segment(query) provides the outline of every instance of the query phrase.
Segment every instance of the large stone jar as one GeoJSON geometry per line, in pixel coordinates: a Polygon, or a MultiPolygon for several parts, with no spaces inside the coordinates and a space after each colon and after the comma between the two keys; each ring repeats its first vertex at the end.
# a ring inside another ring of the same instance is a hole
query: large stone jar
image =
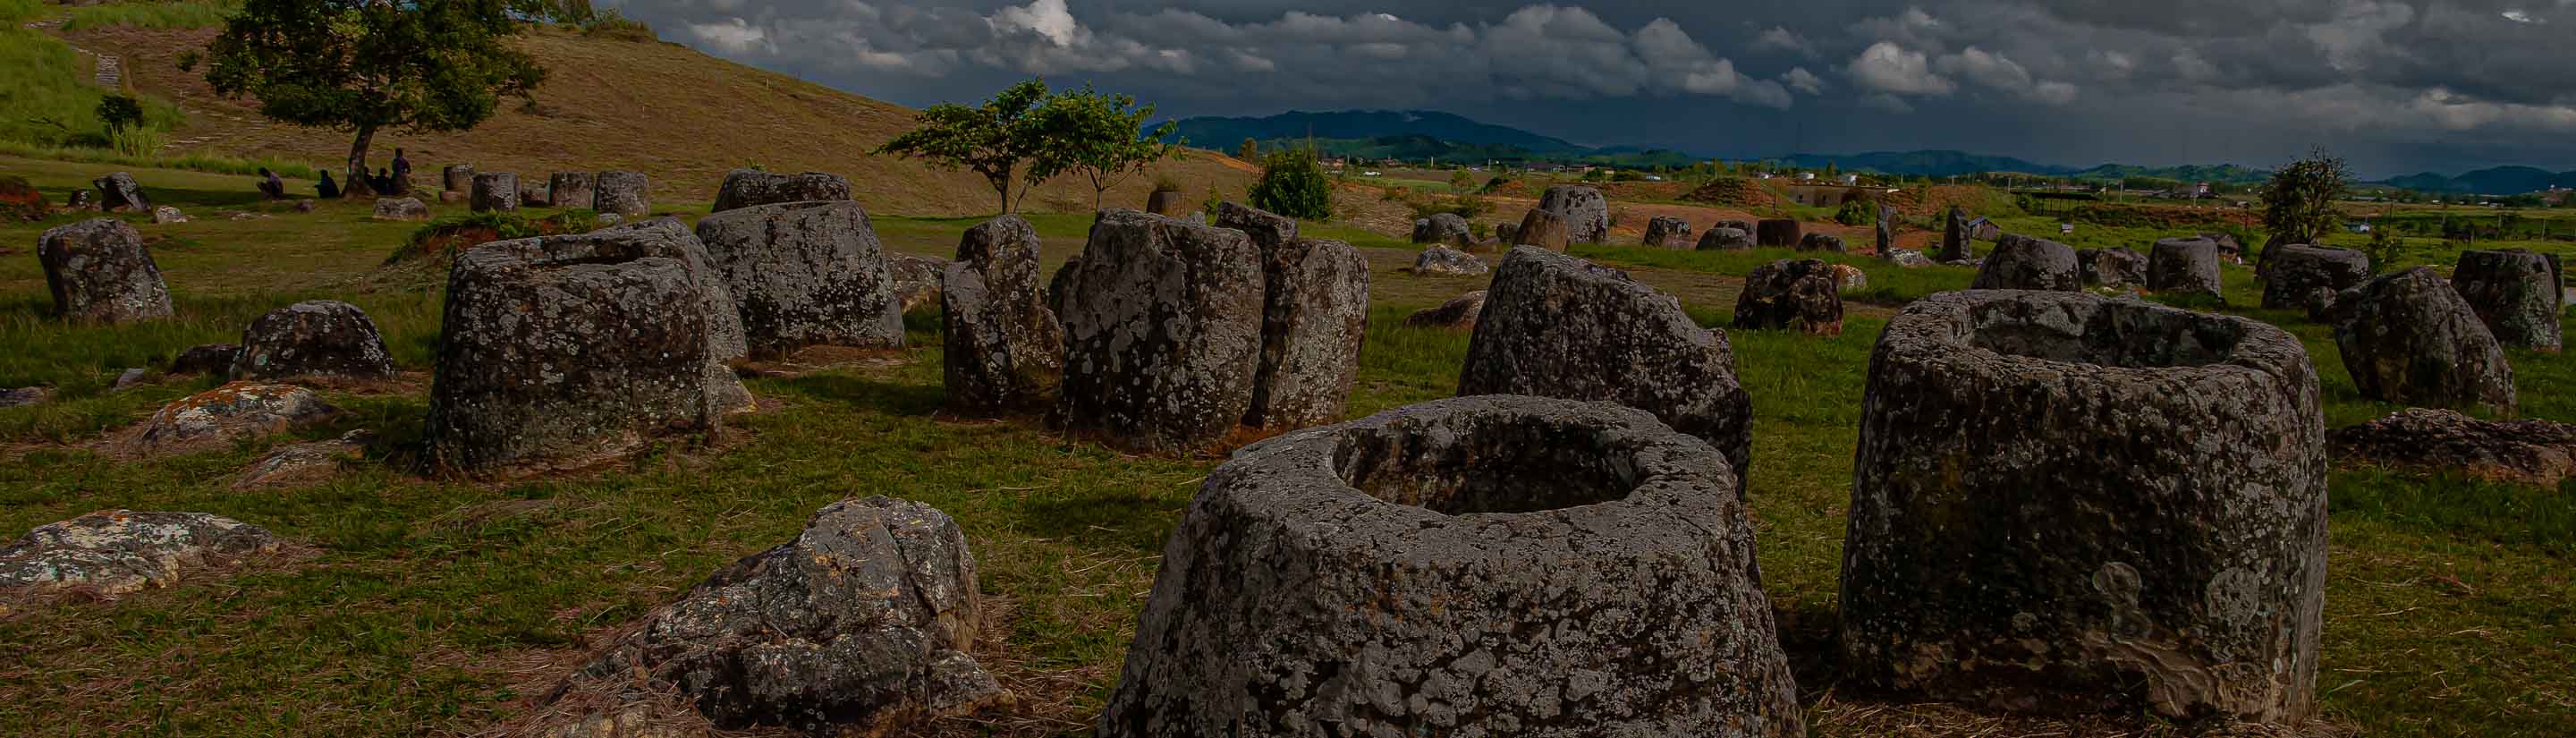
{"type": "Polygon", "coordinates": [[[1752,525],[1722,454],[1644,413],[1603,403],[1489,395],[1406,407],[1357,422],[1302,431],[1245,448],[1211,475],[1172,538],[1117,688],[1096,727],[1103,738],[1186,736],[1799,736],[1804,718],[1758,574],[1752,525]]]}
{"type": "Polygon", "coordinates": [[[1841,585],[1843,663],[1846,675],[1871,686],[2013,712],[2149,714],[2287,724],[2312,715],[2326,569],[2326,453],[2316,374],[2298,339],[2268,324],[2083,293],[1972,291],[1941,294],[1914,303],[1889,324],[1875,350],[1868,378],[1841,585]]]}

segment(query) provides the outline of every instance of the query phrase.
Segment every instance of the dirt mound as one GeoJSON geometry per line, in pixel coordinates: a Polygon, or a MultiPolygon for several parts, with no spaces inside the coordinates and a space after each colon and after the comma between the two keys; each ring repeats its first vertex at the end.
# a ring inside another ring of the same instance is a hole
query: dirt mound
{"type": "Polygon", "coordinates": [[[1679,197],[1684,201],[1705,203],[1729,207],[1754,207],[1767,206],[1773,202],[1773,196],[1751,180],[1736,178],[1720,178],[1679,197]]]}

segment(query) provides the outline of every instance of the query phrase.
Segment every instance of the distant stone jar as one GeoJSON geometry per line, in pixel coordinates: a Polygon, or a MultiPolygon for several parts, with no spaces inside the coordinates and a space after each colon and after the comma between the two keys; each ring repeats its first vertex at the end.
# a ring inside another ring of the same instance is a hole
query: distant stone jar
{"type": "Polygon", "coordinates": [[[503,212],[516,210],[521,202],[518,182],[514,173],[502,172],[479,172],[474,175],[469,201],[470,209],[474,212],[503,212]]]}
{"type": "Polygon", "coordinates": [[[1563,252],[1576,241],[1572,236],[1570,221],[1565,214],[1544,209],[1532,209],[1525,216],[1523,221],[1513,232],[1513,246],[1525,245],[1563,252]]]}
{"type": "Polygon", "coordinates": [[[2153,292],[2172,294],[2197,294],[2223,298],[2219,245],[2216,241],[2198,238],[2180,239],[2160,239],[2151,248],[2148,267],[2148,289],[2153,292]]]}
{"type": "Polygon", "coordinates": [[[1262,251],[1244,232],[1205,226],[1135,211],[1109,209],[1095,221],[1082,256],[1057,274],[1049,297],[1065,330],[1066,365],[1058,401],[1049,418],[1068,431],[1092,435],[1123,450],[1184,455],[1211,449],[1238,426],[1250,408],[1262,350],[1265,280],[1262,251]]]}
{"type": "Polygon", "coordinates": [[[2426,407],[2484,407],[2507,414],[2517,410],[2518,400],[2513,369],[2496,338],[2465,300],[2433,270],[2421,267],[2376,278],[2339,294],[2328,316],[2345,366],[2363,398],[2426,407]]]}
{"type": "Polygon", "coordinates": [[[1095,727],[1102,738],[1237,735],[1324,738],[1339,736],[1679,736],[1737,738],[1802,736],[1804,715],[1760,580],[1751,518],[1721,453],[1639,411],[1611,405],[1525,397],[1467,397],[1402,408],[1356,422],[1294,433],[1247,447],[1211,474],[1170,541],[1117,686],[1095,727]]]}
{"type": "Polygon", "coordinates": [[[2372,277],[2370,258],[2360,251],[2323,248],[2305,245],[2283,244],[2269,249],[2263,257],[2266,276],[2262,307],[2266,309],[2304,309],[2312,319],[2322,320],[2341,291],[2357,286],[2372,277]]]}
{"type": "Polygon", "coordinates": [[[2313,714],[2326,567],[2326,457],[2317,376],[2298,339],[2265,323],[2077,292],[1968,291],[1934,295],[1909,305],[1883,332],[1869,367],[1841,582],[1843,673],[1868,685],[2014,713],[2150,713],[2170,718],[2293,724],[2313,714]]]}
{"type": "Polygon", "coordinates": [[[712,207],[712,213],[757,206],[793,202],[850,200],[851,184],[843,177],[827,173],[776,174],[752,169],[734,169],[728,173],[712,207]]]}
{"type": "Polygon", "coordinates": [[[640,216],[651,213],[648,191],[650,178],[637,172],[612,170],[598,173],[594,181],[593,210],[602,215],[640,216]]]}
{"type": "Polygon", "coordinates": [[[98,218],[46,230],[39,238],[38,256],[58,315],[77,320],[117,323],[167,319],[173,316],[171,300],[162,275],[138,231],[124,221],[113,218],[98,218]]]}
{"type": "Polygon", "coordinates": [[[1542,196],[1537,209],[1558,213],[1563,216],[1567,225],[1567,238],[1570,243],[1606,243],[1612,223],[1607,198],[1596,188],[1584,185],[1559,185],[1548,188],[1542,196]]]}
{"type": "Polygon", "coordinates": [[[1984,290],[2038,290],[2071,291],[2082,288],[2080,263],[2076,252],[2066,245],[2052,241],[2013,234],[2004,234],[1997,240],[1994,250],[1983,262],[1970,288],[1984,290]]]}
{"type": "Polygon", "coordinates": [[[2452,281],[2454,287],[2476,312],[2501,345],[2555,354],[2562,349],[2561,318],[2564,311],[2564,284],[2558,255],[2516,249],[2497,251],[2462,251],[2452,281]]]}

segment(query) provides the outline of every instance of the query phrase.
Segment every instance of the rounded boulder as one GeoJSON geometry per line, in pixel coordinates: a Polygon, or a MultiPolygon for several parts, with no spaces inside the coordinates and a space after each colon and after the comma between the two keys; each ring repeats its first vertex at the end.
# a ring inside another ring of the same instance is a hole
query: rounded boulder
{"type": "Polygon", "coordinates": [[[1561,214],[1567,225],[1567,238],[1570,243],[1605,243],[1609,234],[1611,222],[1608,200],[1598,188],[1584,185],[1560,185],[1551,187],[1544,192],[1537,208],[1561,214]]]}
{"type": "Polygon", "coordinates": [[[2157,241],[2151,248],[2147,273],[2147,288],[2152,292],[2174,294],[2196,294],[2218,297],[2223,296],[2219,242],[2201,238],[2170,238],[2157,241]]]}
{"type": "Polygon", "coordinates": [[[750,207],[783,203],[815,201],[838,201],[851,199],[850,182],[839,175],[817,172],[794,174],[777,174],[751,169],[734,169],[728,173],[712,207],[712,212],[721,212],[750,207]]]}
{"type": "Polygon", "coordinates": [[[253,321],[243,334],[240,350],[234,355],[229,374],[236,379],[274,380],[306,376],[358,380],[389,378],[396,373],[388,350],[373,320],[358,307],[341,301],[318,300],[298,303],[270,312],[253,321]]]}
{"type": "Polygon", "coordinates": [[[2003,234],[1996,242],[1994,249],[1983,261],[1970,289],[1987,290],[2027,290],[2072,291],[2082,288],[2080,260],[2072,248],[2057,242],[2014,234],[2003,234]]]}
{"type": "Polygon", "coordinates": [[[903,307],[888,260],[863,207],[854,201],[802,201],[749,207],[713,213],[697,222],[696,235],[731,296],[751,353],[766,357],[783,356],[810,346],[825,345],[865,348],[889,348],[905,346],[903,307]]]}
{"type": "Polygon", "coordinates": [[[39,237],[39,259],[58,314],[70,319],[114,323],[169,319],[173,314],[169,293],[161,273],[138,231],[124,221],[112,218],[97,218],[47,230],[39,237]]]}
{"type": "Polygon", "coordinates": [[[2462,251],[2451,282],[2502,345],[2556,354],[2562,347],[2561,319],[2565,296],[2558,256],[2518,249],[2497,251],[2462,251]]]}
{"type": "Polygon", "coordinates": [[[2518,406],[2513,370],[2498,341],[2467,301],[2430,268],[2421,267],[2371,280],[2339,294],[2328,316],[2344,363],[2362,397],[2414,406],[2445,407],[2484,406],[2499,412],[2512,412],[2518,406]]]}

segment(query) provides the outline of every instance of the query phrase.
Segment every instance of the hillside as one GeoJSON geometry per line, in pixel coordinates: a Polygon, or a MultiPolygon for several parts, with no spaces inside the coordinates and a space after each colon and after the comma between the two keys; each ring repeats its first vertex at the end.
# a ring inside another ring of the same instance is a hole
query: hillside
{"type": "Polygon", "coordinates": [[[2504,166],[2474,171],[2455,176],[2446,176],[2429,172],[2394,178],[2378,183],[2397,188],[2436,193],[2459,194],[2511,195],[2547,190],[2553,187],[2576,188],[2576,172],[2553,173],[2539,168],[2520,166],[2504,166]]]}
{"type": "Polygon", "coordinates": [[[1977,155],[1959,151],[1874,152],[1847,155],[1793,154],[1786,158],[1787,163],[1800,167],[1821,168],[1830,163],[1845,171],[1864,172],[1906,176],[1946,177],[1989,172],[2011,172],[2054,175],[2068,173],[2067,169],[2009,157],[1977,155]]]}
{"type": "MultiPolygon", "coordinates": [[[[502,112],[471,132],[431,135],[379,133],[374,148],[377,166],[384,166],[397,146],[405,148],[423,178],[452,163],[470,163],[486,171],[637,170],[653,176],[657,199],[706,202],[728,168],[756,165],[774,171],[829,171],[850,177],[857,198],[877,212],[923,215],[971,215],[995,212],[994,194],[978,175],[944,171],[868,152],[911,126],[913,110],[704,55],[678,44],[621,40],[539,28],[519,42],[550,71],[532,104],[506,103],[502,112]]],[[[128,83],[139,91],[176,102],[188,120],[171,134],[172,154],[213,153],[338,162],[350,141],[344,132],[269,123],[248,102],[217,97],[199,75],[178,70],[178,57],[214,36],[211,29],[99,28],[62,33],[75,45],[123,57],[128,83]]],[[[1239,195],[1249,184],[1248,166],[1219,155],[1194,151],[1161,170],[1195,194],[1216,187],[1239,195]]],[[[1092,191],[1068,178],[1043,186],[1027,203],[1034,210],[1089,211],[1092,191]]],[[[1154,177],[1141,174],[1111,191],[1110,202],[1141,206],[1154,177]]]]}

